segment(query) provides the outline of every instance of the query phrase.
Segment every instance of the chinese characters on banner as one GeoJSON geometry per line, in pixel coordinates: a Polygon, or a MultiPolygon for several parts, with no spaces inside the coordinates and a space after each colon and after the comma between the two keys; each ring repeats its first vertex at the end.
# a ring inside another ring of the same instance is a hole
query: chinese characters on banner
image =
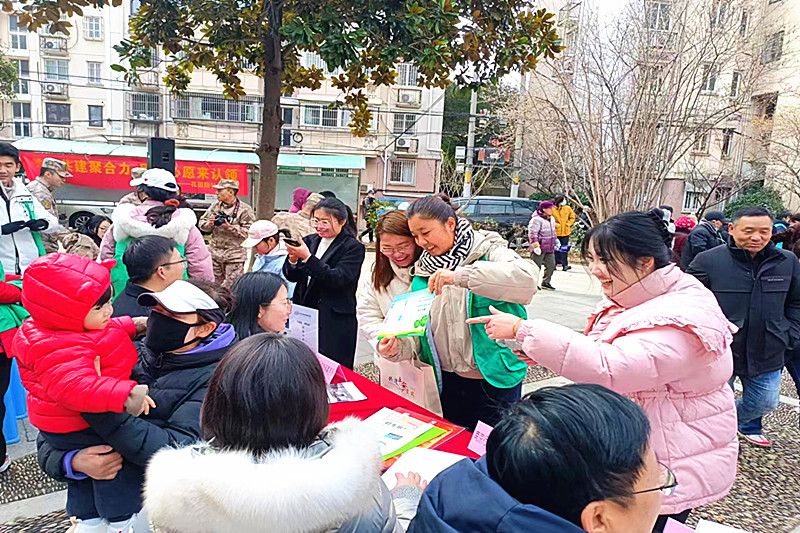
{"type": "MultiPolygon", "coordinates": [[[[50,157],[64,161],[73,177],[68,179],[68,184],[97,188],[130,190],[131,169],[138,167],[146,168],[146,158],[34,152],[21,151],[20,156],[23,168],[30,179],[39,175],[43,159],[50,157]]],[[[182,193],[193,193],[216,194],[213,186],[223,179],[239,180],[240,185],[239,195],[248,195],[247,165],[243,164],[183,161],[176,161],[176,178],[182,193]]]]}

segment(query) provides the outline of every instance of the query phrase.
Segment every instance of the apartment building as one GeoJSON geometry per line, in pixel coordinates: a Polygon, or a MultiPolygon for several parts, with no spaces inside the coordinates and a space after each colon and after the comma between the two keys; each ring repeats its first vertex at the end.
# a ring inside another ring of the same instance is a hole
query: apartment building
{"type": "MultiPolygon", "coordinates": [[[[182,155],[193,160],[247,165],[250,178],[257,176],[255,151],[260,133],[263,81],[253,74],[241,76],[246,94],[237,101],[225,98],[214,74],[202,70],[194,71],[189,89],[180,96],[172,94],[161,79],[171,58],[154,52],[153,68],[142,71],[139,84],[131,86],[110,66],[121,61],[112,47],[126,36],[129,17],[139,8],[139,0],[130,0],[118,8],[85,9],[85,16],[68,19],[72,25],[69,35],[51,34],[47,28],[33,34],[18,26],[16,16],[0,13],[0,40],[9,59],[15,62],[21,75],[15,100],[2,105],[3,126],[0,139],[26,139],[22,146],[36,150],[36,139],[43,139],[41,151],[54,147],[99,157],[100,145],[144,146],[149,137],[173,138],[182,155]]],[[[332,190],[355,209],[368,189],[375,189],[379,196],[410,199],[435,192],[440,165],[444,91],[418,86],[416,66],[400,63],[396,86],[368,88],[373,120],[369,135],[360,139],[349,132],[350,110],[333,105],[343,96],[327,80],[319,90],[300,89],[282,99],[283,126],[279,164],[277,208],[289,208],[293,188],[301,186],[313,190],[332,190]]],[[[179,176],[189,191],[210,193],[209,183],[190,182],[191,177],[179,176]]],[[[306,52],[302,58],[303,65],[316,65],[331,74],[318,55],[306,52]]]]}

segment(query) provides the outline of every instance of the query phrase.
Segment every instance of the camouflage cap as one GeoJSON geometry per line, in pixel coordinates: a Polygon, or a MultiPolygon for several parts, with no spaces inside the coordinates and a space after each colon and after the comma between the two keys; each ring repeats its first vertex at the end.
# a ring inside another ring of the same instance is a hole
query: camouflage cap
{"type": "Polygon", "coordinates": [[[72,177],[72,174],[69,172],[68,167],[66,162],[53,158],[45,158],[42,162],[42,169],[50,170],[56,173],[60,176],[65,178],[72,177]]]}
{"type": "Polygon", "coordinates": [[[222,179],[219,183],[213,186],[213,188],[218,189],[232,189],[239,190],[240,186],[238,180],[228,179],[222,179]]]}
{"type": "Polygon", "coordinates": [[[135,167],[131,169],[131,178],[130,186],[136,186],[144,183],[143,176],[144,172],[146,172],[148,168],[140,167],[135,167]]]}

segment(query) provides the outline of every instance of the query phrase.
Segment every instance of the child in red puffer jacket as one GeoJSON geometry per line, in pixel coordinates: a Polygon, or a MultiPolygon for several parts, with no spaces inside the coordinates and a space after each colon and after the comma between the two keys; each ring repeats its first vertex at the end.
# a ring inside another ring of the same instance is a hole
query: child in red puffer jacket
{"type": "MultiPolygon", "coordinates": [[[[13,350],[18,362],[22,381],[29,393],[27,401],[30,419],[50,445],[60,450],[77,450],[104,443],[82,417],[81,412],[125,412],[137,416],[155,406],[147,395],[147,387],[129,379],[138,358],[132,339],[138,332],[131,317],[112,318],[110,271],[114,264],[114,260],[101,263],[70,254],[50,254],[37,259],[27,269],[23,278],[22,303],[31,316],[20,327],[13,341],[13,350]]],[[[138,467],[123,462],[123,467],[114,480],[106,481],[79,479],[70,482],[66,511],[84,522],[79,530],[92,532],[91,526],[96,523],[98,532],[106,523],[125,522],[142,507],[139,494],[141,474],[138,467]]]]}

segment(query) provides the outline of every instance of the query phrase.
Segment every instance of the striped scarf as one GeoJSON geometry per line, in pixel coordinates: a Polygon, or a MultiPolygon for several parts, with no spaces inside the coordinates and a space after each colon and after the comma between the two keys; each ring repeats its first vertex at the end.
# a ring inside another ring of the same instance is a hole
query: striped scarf
{"type": "Polygon", "coordinates": [[[440,269],[453,270],[464,263],[475,242],[475,236],[474,231],[468,219],[464,218],[458,218],[455,230],[455,238],[453,247],[444,254],[437,256],[430,255],[427,251],[423,251],[417,264],[417,268],[422,272],[431,275],[440,269]]]}

